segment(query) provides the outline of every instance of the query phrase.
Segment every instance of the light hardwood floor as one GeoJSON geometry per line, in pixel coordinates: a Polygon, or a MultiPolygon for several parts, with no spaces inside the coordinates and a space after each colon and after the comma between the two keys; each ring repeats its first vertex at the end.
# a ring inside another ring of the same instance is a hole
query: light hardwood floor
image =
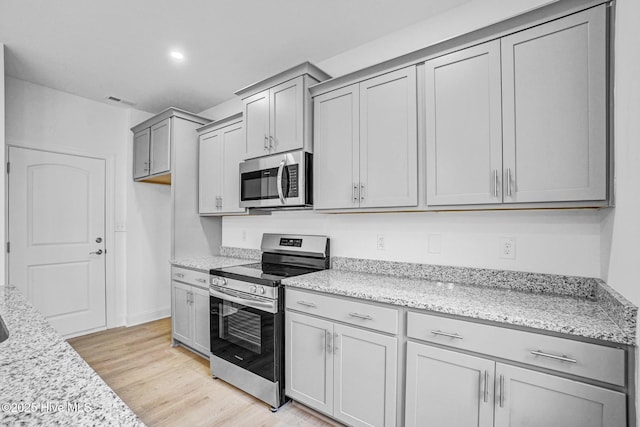
{"type": "Polygon", "coordinates": [[[208,361],[180,347],[171,348],[171,324],[169,318],[129,328],[119,328],[71,339],[68,341],[85,360],[148,426],[283,426],[329,426],[338,425],[294,402],[284,406],[276,413],[271,413],[268,405],[222,381],[211,379],[208,361]]]}

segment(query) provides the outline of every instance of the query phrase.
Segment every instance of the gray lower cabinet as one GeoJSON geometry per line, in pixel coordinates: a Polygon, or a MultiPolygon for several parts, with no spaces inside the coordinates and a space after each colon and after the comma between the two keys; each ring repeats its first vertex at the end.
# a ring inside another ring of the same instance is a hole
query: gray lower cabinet
{"type": "Polygon", "coordinates": [[[285,315],[285,337],[286,394],[293,399],[349,425],[358,426],[394,426],[396,422],[397,345],[397,338],[371,331],[334,322],[303,314],[287,311],[285,315]]]}
{"type": "Polygon", "coordinates": [[[173,267],[172,272],[172,338],[174,345],[181,344],[207,358],[210,350],[210,334],[209,291],[199,283],[206,283],[206,274],[184,269],[173,267]]]}
{"type": "Polygon", "coordinates": [[[496,362],[491,360],[425,344],[407,342],[407,352],[405,421],[407,426],[488,427],[517,427],[521,426],[542,427],[556,426],[569,427],[626,427],[626,397],[623,393],[544,373],[496,362]]]}

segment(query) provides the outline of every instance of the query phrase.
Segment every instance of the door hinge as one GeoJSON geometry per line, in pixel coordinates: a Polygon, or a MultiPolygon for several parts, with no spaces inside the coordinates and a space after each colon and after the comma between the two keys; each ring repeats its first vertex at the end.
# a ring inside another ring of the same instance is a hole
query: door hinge
{"type": "Polygon", "coordinates": [[[9,253],[10,253],[10,242],[7,242],[6,245],[6,252],[9,253]]]}
{"type": "Polygon", "coordinates": [[[6,173],[9,174],[10,172],[10,162],[7,162],[6,167],[6,173]]]}

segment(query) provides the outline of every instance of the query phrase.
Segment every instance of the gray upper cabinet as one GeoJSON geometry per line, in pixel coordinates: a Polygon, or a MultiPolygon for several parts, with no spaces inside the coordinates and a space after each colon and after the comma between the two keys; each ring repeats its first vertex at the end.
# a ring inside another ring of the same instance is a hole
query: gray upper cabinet
{"type": "Polygon", "coordinates": [[[430,60],[425,63],[425,94],[427,177],[427,200],[430,205],[489,204],[502,202],[502,193],[500,185],[502,173],[502,135],[500,57],[500,42],[496,40],[430,60]]]}
{"type": "Polygon", "coordinates": [[[164,184],[172,184],[172,173],[174,166],[175,144],[179,145],[178,150],[182,150],[185,144],[194,143],[190,138],[196,136],[192,132],[199,126],[206,124],[209,120],[175,108],[169,108],[132,128],[133,136],[133,180],[164,184]]]}
{"type": "Polygon", "coordinates": [[[606,34],[606,17],[605,4],[595,8],[508,36],[501,40],[502,57],[504,143],[504,163],[506,186],[505,202],[606,200],[607,147],[606,120],[607,85],[606,34]]]}
{"type": "Polygon", "coordinates": [[[199,129],[199,148],[198,189],[199,211],[200,215],[215,215],[245,213],[246,209],[239,207],[240,196],[239,165],[244,156],[244,132],[241,115],[239,114],[211,124],[199,129]]]}
{"type": "Polygon", "coordinates": [[[417,166],[417,125],[416,70],[413,65],[333,91],[316,96],[314,100],[315,178],[314,208],[319,209],[379,208],[417,207],[417,166]]]}
{"type": "Polygon", "coordinates": [[[245,129],[245,159],[253,158],[300,149],[312,152],[311,125],[311,98],[307,88],[311,85],[328,78],[327,74],[310,63],[306,62],[262,81],[249,86],[235,93],[242,98],[245,129]]]}
{"type": "Polygon", "coordinates": [[[426,173],[427,203],[431,207],[445,206],[538,203],[605,202],[607,198],[607,83],[606,14],[605,5],[597,7],[521,31],[502,38],[439,57],[425,62],[425,116],[427,167],[426,173]]]}

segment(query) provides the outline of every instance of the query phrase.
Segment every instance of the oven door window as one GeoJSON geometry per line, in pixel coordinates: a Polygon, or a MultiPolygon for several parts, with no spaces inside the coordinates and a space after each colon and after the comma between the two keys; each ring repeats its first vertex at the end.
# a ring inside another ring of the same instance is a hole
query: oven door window
{"type": "MultiPolygon", "coordinates": [[[[241,176],[241,201],[273,199],[278,199],[279,195],[277,185],[277,178],[278,168],[271,168],[262,170],[244,173],[241,176]]],[[[281,185],[284,198],[293,198],[298,197],[298,176],[299,164],[294,164],[283,168],[281,185]]]]}
{"type": "Polygon", "coordinates": [[[210,328],[211,334],[211,351],[214,355],[271,381],[275,381],[275,371],[274,366],[275,354],[275,339],[274,326],[276,315],[253,308],[211,296],[210,298],[211,320],[210,328]]]}

